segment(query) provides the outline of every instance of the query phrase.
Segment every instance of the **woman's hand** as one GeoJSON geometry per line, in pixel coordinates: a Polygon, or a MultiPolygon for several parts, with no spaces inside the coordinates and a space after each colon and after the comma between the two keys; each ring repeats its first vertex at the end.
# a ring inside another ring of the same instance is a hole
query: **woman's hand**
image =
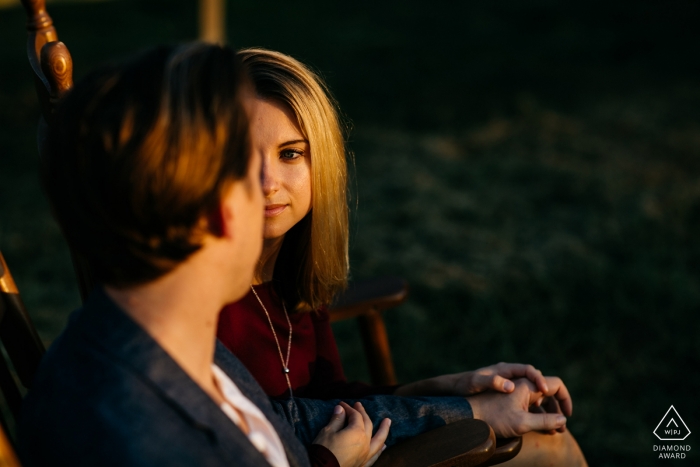
{"type": "Polygon", "coordinates": [[[454,377],[454,395],[460,395],[467,396],[490,390],[506,393],[511,393],[515,389],[515,385],[512,380],[519,378],[525,378],[531,381],[537,388],[541,392],[547,394],[549,391],[546,380],[541,371],[536,369],[532,365],[509,363],[502,362],[497,364],[482,368],[474,371],[461,373],[453,375],[447,375],[454,377]]]}
{"type": "Polygon", "coordinates": [[[489,390],[505,393],[511,393],[516,387],[511,379],[525,378],[531,381],[541,393],[547,393],[549,389],[542,373],[531,365],[508,363],[501,362],[497,364],[472,371],[440,376],[401,386],[393,394],[400,396],[413,396],[417,395],[434,396],[469,396],[489,390]]]}
{"type": "Polygon", "coordinates": [[[344,402],[335,407],[334,413],[329,423],[319,434],[313,442],[324,446],[334,454],[341,467],[369,467],[376,461],[385,447],[384,443],[388,435],[391,421],[385,418],[380,424],[376,434],[372,437],[373,424],[362,405],[358,401],[352,408],[344,402]]]}

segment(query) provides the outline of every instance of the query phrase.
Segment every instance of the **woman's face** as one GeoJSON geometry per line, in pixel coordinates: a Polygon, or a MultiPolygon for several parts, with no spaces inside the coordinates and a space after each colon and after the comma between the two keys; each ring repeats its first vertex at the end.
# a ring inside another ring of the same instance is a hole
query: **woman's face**
{"type": "Polygon", "coordinates": [[[263,238],[270,239],[282,237],[311,210],[312,204],[310,145],[302,135],[292,110],[274,100],[267,100],[252,96],[246,99],[246,107],[249,113],[252,150],[260,155],[262,162],[262,186],[265,199],[265,218],[263,238]]]}

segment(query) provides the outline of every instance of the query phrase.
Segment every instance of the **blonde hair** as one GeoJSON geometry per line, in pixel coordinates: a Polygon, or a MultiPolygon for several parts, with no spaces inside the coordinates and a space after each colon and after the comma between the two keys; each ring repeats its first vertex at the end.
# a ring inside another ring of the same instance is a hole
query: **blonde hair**
{"type": "Polygon", "coordinates": [[[323,80],[299,61],[282,53],[258,48],[240,50],[238,54],[247,70],[257,94],[261,98],[274,100],[285,105],[292,110],[303,135],[309,141],[311,156],[312,211],[286,234],[273,274],[273,286],[290,310],[310,311],[331,303],[335,294],[346,287],[349,267],[348,248],[349,227],[348,223],[347,176],[345,141],[336,104],[323,80]]]}

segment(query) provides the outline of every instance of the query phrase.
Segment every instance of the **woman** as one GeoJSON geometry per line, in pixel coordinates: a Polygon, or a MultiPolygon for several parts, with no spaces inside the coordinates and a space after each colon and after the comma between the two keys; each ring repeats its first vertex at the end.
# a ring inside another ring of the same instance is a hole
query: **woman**
{"type": "Polygon", "coordinates": [[[238,52],[251,76],[257,96],[250,101],[252,145],[263,155],[263,188],[266,199],[263,253],[255,273],[254,284],[244,300],[225,307],[220,316],[218,338],[249,367],[268,394],[274,397],[292,394],[307,397],[358,397],[370,394],[393,393],[400,395],[467,395],[487,389],[510,392],[513,384],[505,378],[527,376],[541,388],[546,384],[541,374],[531,366],[501,364],[471,373],[433,379],[398,387],[376,387],[346,382],[326,309],[336,293],[346,287],[349,266],[348,241],[347,168],[343,134],[334,103],[322,81],[300,62],[281,53],[259,49],[249,49],[238,52]],[[267,366],[280,367],[281,373],[264,371],[267,366]],[[241,320],[246,326],[235,326],[241,320]]]}
{"type": "MultiPolygon", "coordinates": [[[[490,389],[506,393],[513,391],[516,385],[509,378],[527,377],[543,393],[548,393],[547,381],[563,388],[558,395],[565,413],[570,416],[571,406],[566,389],[557,378],[548,381],[533,366],[503,363],[475,371],[437,377],[397,387],[378,387],[346,382],[326,309],[336,293],[346,287],[348,271],[348,221],[346,156],[341,125],[333,100],[323,82],[300,62],[281,53],[259,49],[247,49],[239,52],[252,80],[257,95],[248,99],[246,106],[250,116],[252,149],[261,154],[263,161],[263,190],[266,200],[263,250],[250,291],[242,300],[224,308],[219,318],[218,337],[251,371],[268,395],[275,397],[298,396],[320,398],[361,397],[372,394],[466,396],[490,389]]],[[[553,409],[561,413],[556,403],[553,409]]],[[[565,431],[562,424],[557,431],[565,431]]]]}

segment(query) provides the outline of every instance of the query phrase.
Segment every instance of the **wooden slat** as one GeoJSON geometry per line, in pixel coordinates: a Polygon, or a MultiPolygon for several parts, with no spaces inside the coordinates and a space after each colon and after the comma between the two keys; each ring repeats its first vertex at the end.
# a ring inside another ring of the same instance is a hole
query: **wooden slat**
{"type": "Polygon", "coordinates": [[[358,317],[358,322],[365,352],[366,353],[368,366],[372,383],[378,385],[393,385],[397,384],[388,338],[384,322],[380,311],[374,310],[368,312],[358,317]]]}
{"type": "Polygon", "coordinates": [[[223,44],[226,42],[225,19],[226,15],[225,0],[199,0],[199,38],[203,41],[213,43],[223,44]]]}

